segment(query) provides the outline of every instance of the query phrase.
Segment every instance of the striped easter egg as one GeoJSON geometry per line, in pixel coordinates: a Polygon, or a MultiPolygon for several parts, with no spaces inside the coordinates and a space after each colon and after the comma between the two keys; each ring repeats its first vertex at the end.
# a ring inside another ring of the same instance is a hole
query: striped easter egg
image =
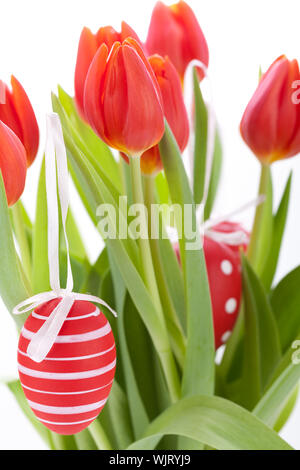
{"type": "Polygon", "coordinates": [[[37,418],[48,428],[57,433],[67,435],[80,432],[90,424],[98,415],[107,401],[115,374],[116,356],[115,342],[111,328],[106,318],[95,305],[87,301],[79,300],[75,301],[59,333],[53,346],[45,359],[39,363],[32,360],[27,354],[27,347],[35,332],[37,332],[57,305],[60,299],[55,299],[41,305],[33,311],[26,321],[21,331],[18,348],[18,363],[19,375],[22,387],[29,404],[37,418]]]}

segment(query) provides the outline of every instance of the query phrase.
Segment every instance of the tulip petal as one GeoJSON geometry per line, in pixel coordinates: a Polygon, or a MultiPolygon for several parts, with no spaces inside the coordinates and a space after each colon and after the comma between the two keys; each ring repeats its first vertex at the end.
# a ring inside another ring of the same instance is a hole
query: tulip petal
{"type": "Polygon", "coordinates": [[[8,202],[8,205],[13,205],[19,199],[22,194],[24,189],[27,169],[26,152],[24,147],[20,140],[12,130],[1,121],[0,122],[0,169],[2,173],[5,188],[8,202]]]}
{"type": "Polygon", "coordinates": [[[173,15],[169,7],[168,7],[163,3],[159,1],[154,7],[149,28],[146,44],[147,51],[151,54],[158,54],[162,56],[169,56],[180,75],[183,76],[183,67],[182,60],[181,45],[184,39],[184,32],[178,23],[173,19],[173,15]]]}
{"type": "Polygon", "coordinates": [[[286,126],[290,125],[290,132],[291,136],[289,141],[286,145],[286,156],[289,157],[296,155],[300,152],[300,103],[293,102],[292,97],[293,91],[294,93],[293,82],[294,82],[300,79],[300,75],[298,63],[296,60],[293,60],[290,65],[290,73],[288,86],[287,93],[288,104],[288,108],[292,107],[289,114],[295,116],[292,123],[286,112],[284,117],[286,126]]]}
{"type": "Polygon", "coordinates": [[[98,31],[96,36],[97,38],[97,43],[99,48],[104,42],[107,45],[109,52],[115,42],[120,42],[121,40],[120,34],[111,26],[104,26],[106,27],[101,27],[98,31]]]}
{"type": "Polygon", "coordinates": [[[256,155],[262,159],[270,157],[272,153],[276,152],[278,127],[277,127],[279,111],[278,107],[280,98],[280,93],[288,74],[288,62],[286,58],[281,58],[270,67],[260,82],[253,96],[248,104],[241,121],[240,129],[243,138],[256,155]]]}
{"type": "MultiPolygon", "coordinates": [[[[204,63],[208,67],[209,55],[208,48],[206,40],[192,9],[184,1],[180,1],[172,6],[167,6],[160,2],[156,4],[153,11],[146,42],[146,49],[151,54],[159,54],[162,56],[168,56],[174,65],[182,79],[183,79],[186,68],[191,60],[196,59],[204,63]]],[[[199,70],[199,78],[203,78],[203,71],[199,70]]]]}
{"type": "MultiPolygon", "coordinates": [[[[184,32],[184,38],[183,38],[181,51],[182,55],[181,63],[185,68],[179,71],[182,76],[183,75],[186,67],[189,62],[194,59],[200,60],[207,68],[209,60],[209,53],[206,40],[195,15],[189,5],[183,1],[179,1],[178,3],[170,6],[170,8],[173,13],[174,17],[184,32]]],[[[200,78],[203,78],[203,71],[199,71],[200,78]]]]}
{"type": "Polygon", "coordinates": [[[22,140],[22,130],[19,118],[16,111],[14,107],[12,94],[7,85],[3,84],[5,91],[5,99],[4,103],[0,103],[0,120],[13,130],[14,133],[22,140]]]}
{"type": "Polygon", "coordinates": [[[12,96],[14,107],[18,116],[22,132],[22,136],[21,140],[25,148],[27,156],[27,166],[31,165],[35,158],[38,150],[39,142],[39,130],[36,118],[32,107],[27,95],[25,91],[17,79],[13,75],[11,78],[12,92],[12,96]]]}
{"type": "Polygon", "coordinates": [[[126,123],[124,131],[125,141],[126,148],[134,153],[151,147],[159,142],[163,135],[164,129],[163,108],[157,90],[156,86],[152,76],[153,72],[149,73],[148,68],[135,48],[125,44],[122,48],[126,73],[127,85],[127,93],[128,105],[126,117],[126,123]],[[135,86],[138,82],[139,86],[135,86]]]}
{"type": "Polygon", "coordinates": [[[84,92],[84,111],[87,119],[93,129],[103,140],[107,141],[105,133],[101,102],[102,102],[102,85],[103,79],[106,69],[108,54],[108,50],[107,45],[103,44],[98,50],[91,64],[86,78],[84,92]]]}
{"type": "Polygon", "coordinates": [[[163,167],[162,161],[160,156],[159,147],[158,145],[154,145],[156,146],[152,147],[142,154],[141,159],[141,170],[143,174],[148,175],[152,175],[160,171],[163,167]]]}
{"type": "Polygon", "coordinates": [[[86,77],[90,66],[93,59],[97,51],[98,47],[96,36],[89,29],[85,27],[82,31],[80,38],[78,49],[76,66],[75,73],[75,99],[78,110],[81,116],[84,118],[84,89],[86,77]]]}
{"type": "Polygon", "coordinates": [[[178,74],[172,62],[167,58],[164,59],[157,55],[149,57],[149,61],[153,70],[159,85],[162,97],[164,112],[166,118],[175,137],[180,150],[183,151],[187,145],[189,134],[189,125],[188,118],[184,102],[180,79],[178,74]]]}
{"type": "Polygon", "coordinates": [[[121,26],[120,42],[122,42],[126,40],[128,38],[133,38],[136,42],[142,46],[142,44],[138,36],[132,28],[124,21],[122,21],[121,26]]]}

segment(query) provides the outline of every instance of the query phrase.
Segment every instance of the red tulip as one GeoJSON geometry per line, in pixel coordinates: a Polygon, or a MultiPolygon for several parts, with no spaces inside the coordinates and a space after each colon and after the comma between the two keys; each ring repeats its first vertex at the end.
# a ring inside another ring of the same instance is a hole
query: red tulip
{"type": "MultiPolygon", "coordinates": [[[[209,56],[206,40],[195,16],[191,8],[183,1],[179,1],[178,3],[170,6],[165,6],[162,2],[158,2],[153,11],[146,44],[146,48],[149,54],[158,54],[169,57],[176,68],[182,80],[186,69],[190,61],[195,59],[199,60],[206,66],[208,66],[209,56]]],[[[199,70],[199,78],[203,78],[203,71],[199,70]]]]}
{"type": "Polygon", "coordinates": [[[20,197],[24,189],[27,169],[26,152],[24,147],[20,140],[12,130],[0,120],[0,167],[6,192],[7,200],[9,206],[14,204],[20,197]]]}
{"type": "Polygon", "coordinates": [[[285,56],[280,56],[270,67],[262,77],[255,92],[247,106],[241,121],[240,128],[241,134],[244,140],[260,161],[264,164],[269,164],[275,161],[291,157],[300,152],[300,106],[293,98],[295,90],[294,82],[300,79],[299,67],[296,60],[289,61],[285,56]]]}
{"type": "Polygon", "coordinates": [[[77,59],[75,73],[75,101],[79,112],[82,117],[85,118],[84,111],[84,90],[85,82],[88,70],[96,53],[102,44],[106,44],[110,52],[114,42],[122,42],[129,37],[133,38],[138,42],[140,42],[138,37],[132,28],[124,22],[122,22],[121,31],[119,34],[113,27],[109,26],[101,27],[95,35],[86,26],[82,31],[78,48],[77,59]]]}
{"type": "MultiPolygon", "coordinates": [[[[171,62],[167,57],[165,59],[155,54],[148,59],[158,82],[162,98],[164,113],[178,144],[181,151],[183,151],[187,145],[189,134],[189,126],[187,114],[183,99],[182,89],[179,76],[175,68],[171,62]]],[[[154,174],[162,169],[162,164],[158,144],[142,154],[141,161],[141,169],[144,174],[154,174]]],[[[127,157],[122,155],[125,159],[127,157]]]]}
{"type": "Polygon", "coordinates": [[[0,103],[0,120],[6,124],[19,138],[25,147],[27,158],[27,166],[31,165],[35,158],[38,150],[39,142],[39,129],[33,109],[26,93],[21,85],[13,75],[11,78],[11,91],[5,84],[5,96],[4,103],[0,103]]]}
{"type": "Polygon", "coordinates": [[[164,132],[164,121],[160,90],[153,71],[140,46],[134,39],[130,38],[121,43],[115,42],[110,52],[105,43],[99,48],[91,64],[86,78],[84,96],[84,105],[85,115],[90,125],[100,137],[110,146],[130,155],[139,155],[147,149],[158,143],[164,132]]]}

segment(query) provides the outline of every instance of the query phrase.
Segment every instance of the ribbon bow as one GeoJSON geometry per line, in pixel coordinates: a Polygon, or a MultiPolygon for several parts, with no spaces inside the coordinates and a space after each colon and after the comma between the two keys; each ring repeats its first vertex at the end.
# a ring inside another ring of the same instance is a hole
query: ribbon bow
{"type": "Polygon", "coordinates": [[[60,302],[45,321],[40,329],[35,333],[28,346],[27,352],[30,358],[37,362],[43,361],[51,349],[62,326],[76,300],[91,301],[106,307],[116,316],[116,312],[103,300],[92,295],[73,292],[73,279],[66,228],[66,221],[69,202],[67,157],[60,120],[56,113],[50,113],[46,117],[47,133],[45,155],[46,190],[47,200],[48,222],[48,252],[49,270],[51,291],[37,294],[18,304],[13,310],[13,314],[18,315],[32,310],[43,303],[59,297],[60,302]],[[66,288],[62,289],[60,284],[59,263],[59,218],[57,192],[57,187],[60,206],[64,239],[66,244],[67,260],[67,277],[66,288]]]}

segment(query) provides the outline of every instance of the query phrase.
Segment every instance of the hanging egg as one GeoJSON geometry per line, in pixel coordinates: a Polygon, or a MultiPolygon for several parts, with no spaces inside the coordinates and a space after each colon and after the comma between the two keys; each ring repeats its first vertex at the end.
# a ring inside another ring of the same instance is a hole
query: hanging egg
{"type": "Polygon", "coordinates": [[[103,313],[91,302],[79,300],[75,301],[50,351],[44,360],[38,364],[27,355],[27,349],[29,342],[58,304],[61,299],[55,299],[41,305],[33,311],[26,321],[21,331],[18,348],[18,365],[20,381],[25,395],[31,408],[38,419],[48,428],[57,433],[67,435],[77,433],[86,428],[98,415],[104,406],[108,398],[114,378],[116,361],[116,353],[114,337],[109,323],[103,313]]]}
{"type": "Polygon", "coordinates": [[[204,237],[204,252],[206,263],[212,303],[215,338],[215,344],[217,348],[226,342],[229,337],[235,323],[239,310],[241,298],[242,285],[241,276],[241,266],[240,259],[234,251],[226,245],[215,241],[207,237],[204,237]]]}
{"type": "Polygon", "coordinates": [[[224,242],[227,246],[239,256],[240,256],[240,251],[246,252],[249,243],[250,235],[248,231],[246,231],[242,225],[236,222],[226,221],[225,221],[213,226],[213,230],[219,232],[228,234],[229,233],[234,233],[239,232],[243,234],[244,234],[244,240],[240,243],[242,244],[232,244],[226,243],[224,242]]]}
{"type": "MultiPolygon", "coordinates": [[[[239,310],[241,298],[242,283],[241,280],[241,265],[239,252],[224,244],[205,236],[203,247],[211,296],[216,349],[226,342],[229,337],[235,323],[239,310]]],[[[180,253],[178,244],[174,244],[174,250],[180,262],[180,253]]]]}

